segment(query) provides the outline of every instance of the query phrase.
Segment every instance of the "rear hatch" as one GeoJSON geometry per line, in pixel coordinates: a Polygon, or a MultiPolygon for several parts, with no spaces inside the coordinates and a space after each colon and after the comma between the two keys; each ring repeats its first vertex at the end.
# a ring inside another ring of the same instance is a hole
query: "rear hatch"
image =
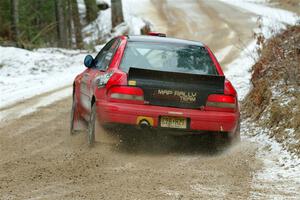
{"type": "Polygon", "coordinates": [[[128,83],[129,85],[138,87],[143,89],[144,93],[144,98],[145,102],[151,105],[165,106],[183,108],[189,108],[193,109],[198,108],[205,106],[208,95],[213,94],[224,94],[224,85],[225,77],[217,75],[207,75],[193,74],[173,72],[159,71],[146,69],[134,68],[130,68],[128,74],[128,83]]]}

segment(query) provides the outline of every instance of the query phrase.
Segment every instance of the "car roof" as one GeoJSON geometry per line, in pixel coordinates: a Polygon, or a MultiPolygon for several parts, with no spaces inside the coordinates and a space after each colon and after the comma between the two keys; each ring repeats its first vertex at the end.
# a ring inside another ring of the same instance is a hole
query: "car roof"
{"type": "Polygon", "coordinates": [[[181,39],[167,37],[149,36],[145,35],[141,35],[139,36],[128,36],[128,41],[131,42],[156,42],[161,43],[178,44],[193,45],[200,46],[204,46],[204,44],[200,42],[196,41],[181,39]]]}

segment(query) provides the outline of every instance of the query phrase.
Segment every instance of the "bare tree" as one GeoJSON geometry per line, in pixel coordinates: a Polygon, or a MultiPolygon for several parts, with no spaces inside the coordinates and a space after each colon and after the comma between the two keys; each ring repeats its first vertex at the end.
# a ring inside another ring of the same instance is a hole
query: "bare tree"
{"type": "Polygon", "coordinates": [[[72,12],[72,3],[71,1],[73,0],[67,0],[67,6],[66,19],[67,35],[67,43],[68,47],[72,47],[72,41],[73,33],[73,29],[72,12]]]}
{"type": "Polygon", "coordinates": [[[111,9],[112,15],[111,13],[112,19],[111,18],[112,22],[112,26],[113,28],[115,27],[124,21],[123,15],[122,4],[122,0],[111,0],[111,9]]]}
{"type": "Polygon", "coordinates": [[[34,23],[39,30],[42,29],[41,23],[42,21],[41,19],[43,14],[39,11],[43,10],[41,9],[43,4],[42,0],[35,0],[35,5],[32,6],[32,8],[33,8],[36,15],[36,16],[33,21],[34,21],[34,23]]]}
{"type": "Polygon", "coordinates": [[[55,0],[55,4],[56,18],[57,24],[58,42],[58,46],[61,47],[67,47],[67,37],[65,25],[65,18],[64,13],[63,0],[55,0]]]}
{"type": "Polygon", "coordinates": [[[89,23],[93,21],[97,18],[98,6],[97,8],[96,0],[84,0],[86,8],[86,19],[87,23],[89,23]]]}
{"type": "Polygon", "coordinates": [[[75,32],[76,46],[78,48],[83,48],[83,47],[82,32],[81,34],[82,29],[80,21],[79,13],[78,8],[77,0],[71,0],[72,10],[72,15],[74,28],[75,32]]]}
{"type": "Polygon", "coordinates": [[[19,4],[18,0],[11,0],[11,9],[12,25],[11,23],[12,38],[13,40],[18,43],[19,39],[20,32],[19,31],[19,13],[18,4],[19,4]]]}

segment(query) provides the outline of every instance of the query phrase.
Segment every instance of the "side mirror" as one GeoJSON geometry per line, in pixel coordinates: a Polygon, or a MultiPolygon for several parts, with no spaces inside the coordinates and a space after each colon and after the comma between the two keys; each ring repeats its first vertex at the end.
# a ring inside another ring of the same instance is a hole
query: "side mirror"
{"type": "Polygon", "coordinates": [[[91,55],[87,55],[84,60],[84,65],[88,68],[89,68],[93,67],[94,61],[93,57],[91,55]]]}

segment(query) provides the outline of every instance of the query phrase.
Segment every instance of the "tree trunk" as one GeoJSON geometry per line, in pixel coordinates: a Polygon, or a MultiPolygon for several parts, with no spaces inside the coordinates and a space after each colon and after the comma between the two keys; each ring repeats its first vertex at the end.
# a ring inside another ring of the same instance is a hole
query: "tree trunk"
{"type": "Polygon", "coordinates": [[[111,9],[112,15],[111,13],[112,19],[112,28],[116,27],[118,25],[124,21],[123,15],[122,4],[122,0],[111,0],[111,9]]]}
{"type": "Polygon", "coordinates": [[[19,13],[18,4],[19,4],[18,0],[11,0],[11,12],[12,22],[11,26],[12,36],[13,42],[14,40],[17,44],[19,40],[19,34],[20,36],[19,29],[19,13]]]}
{"type": "Polygon", "coordinates": [[[71,47],[73,46],[72,42],[73,34],[73,29],[72,12],[72,4],[71,0],[67,0],[67,11],[66,18],[67,34],[67,39],[68,47],[72,48],[71,47]]]}
{"type": "Polygon", "coordinates": [[[35,3],[35,5],[33,5],[35,14],[36,14],[36,17],[34,19],[34,23],[37,29],[40,30],[43,28],[41,22],[42,24],[42,12],[41,14],[42,7],[42,3],[41,1],[43,0],[36,0],[35,3]]]}
{"type": "Polygon", "coordinates": [[[77,0],[72,0],[71,5],[72,3],[72,15],[75,32],[76,46],[78,48],[83,48],[83,43],[81,30],[82,30],[80,21],[78,7],[77,0]]]}
{"type": "Polygon", "coordinates": [[[84,0],[86,8],[86,19],[87,23],[89,23],[93,21],[97,18],[98,6],[97,8],[96,0],[84,0]]]}
{"type": "Polygon", "coordinates": [[[58,42],[58,46],[61,47],[67,47],[67,40],[65,24],[64,9],[63,0],[55,0],[55,8],[56,16],[57,26],[58,42]]]}

